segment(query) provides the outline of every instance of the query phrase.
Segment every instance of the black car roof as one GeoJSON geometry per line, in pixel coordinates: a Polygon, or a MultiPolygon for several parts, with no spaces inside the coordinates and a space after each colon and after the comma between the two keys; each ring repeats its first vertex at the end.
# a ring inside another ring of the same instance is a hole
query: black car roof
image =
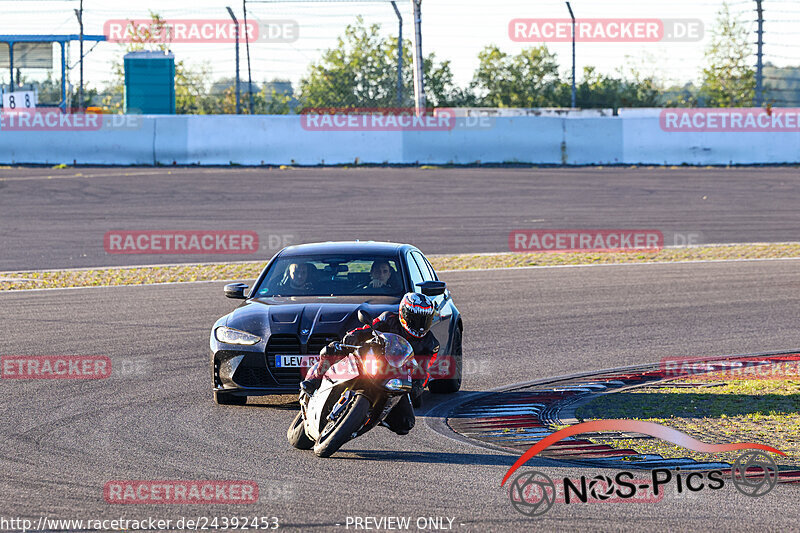
{"type": "Polygon", "coordinates": [[[385,242],[367,241],[331,241],[327,242],[302,244],[290,246],[282,250],[280,256],[308,255],[315,254],[334,254],[338,253],[353,254],[358,254],[362,253],[380,255],[392,255],[406,249],[417,249],[410,245],[405,244],[385,242]]]}

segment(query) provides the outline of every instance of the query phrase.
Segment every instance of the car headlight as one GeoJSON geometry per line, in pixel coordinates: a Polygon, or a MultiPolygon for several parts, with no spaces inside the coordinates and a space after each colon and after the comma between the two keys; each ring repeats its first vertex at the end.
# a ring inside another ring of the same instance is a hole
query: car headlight
{"type": "Polygon", "coordinates": [[[226,327],[227,326],[221,326],[215,329],[215,336],[218,341],[224,343],[242,345],[255,345],[261,341],[261,337],[242,331],[226,327]]]}

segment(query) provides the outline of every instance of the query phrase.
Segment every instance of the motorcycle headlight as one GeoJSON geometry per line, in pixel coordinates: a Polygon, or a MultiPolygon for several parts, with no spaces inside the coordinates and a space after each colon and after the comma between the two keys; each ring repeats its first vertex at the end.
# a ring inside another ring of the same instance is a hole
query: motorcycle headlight
{"type": "Polygon", "coordinates": [[[242,345],[255,345],[261,341],[261,337],[242,331],[226,327],[227,326],[221,326],[215,329],[215,336],[218,341],[224,343],[242,345]]]}
{"type": "Polygon", "coordinates": [[[376,356],[372,353],[368,353],[363,360],[363,367],[365,372],[369,375],[373,377],[377,375],[380,369],[380,362],[376,356]]]}

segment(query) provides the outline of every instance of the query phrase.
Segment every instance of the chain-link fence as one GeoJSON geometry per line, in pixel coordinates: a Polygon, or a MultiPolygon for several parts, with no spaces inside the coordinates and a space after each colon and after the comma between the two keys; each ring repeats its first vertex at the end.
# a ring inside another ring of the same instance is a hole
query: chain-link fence
{"type": "MultiPolygon", "coordinates": [[[[122,56],[135,49],[170,49],[175,55],[176,112],[181,113],[295,113],[312,108],[405,108],[414,106],[414,23],[411,2],[271,1],[223,2],[176,0],[167,4],[147,0],[136,5],[115,1],[77,0],[15,2],[0,0],[0,81],[4,90],[34,89],[40,105],[95,106],[121,112],[124,90],[122,56]],[[14,43],[15,69],[10,69],[8,35],[78,35],[81,4],[84,34],[105,37],[105,42],[84,41],[83,99],[80,103],[80,44],[74,39],[64,42],[65,90],[61,88],[61,44],[50,45],[51,63],[23,62],[25,43],[14,43]],[[235,27],[239,29],[237,103],[235,27]],[[146,33],[155,21],[167,30],[155,35],[146,33]]],[[[761,71],[758,67],[758,1],[677,0],[666,5],[618,0],[601,3],[577,0],[570,2],[576,29],[574,106],[584,108],[676,106],[748,106],[756,102],[759,72],[763,83],[763,103],[776,106],[800,106],[800,44],[795,37],[795,26],[800,20],[800,3],[780,0],[763,0],[761,71]]],[[[428,107],[569,107],[573,105],[572,71],[573,67],[572,20],[566,2],[548,0],[532,3],[504,0],[492,2],[443,0],[421,3],[422,65],[428,107]]]]}

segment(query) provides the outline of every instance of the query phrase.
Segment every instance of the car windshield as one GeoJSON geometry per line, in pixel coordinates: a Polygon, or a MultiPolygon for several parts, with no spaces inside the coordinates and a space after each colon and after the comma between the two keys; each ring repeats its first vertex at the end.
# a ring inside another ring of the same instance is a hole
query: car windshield
{"type": "Polygon", "coordinates": [[[404,286],[396,257],[352,255],[310,255],[281,257],[272,264],[263,281],[255,292],[255,297],[304,296],[319,296],[378,295],[401,296],[405,293],[404,286]]]}

